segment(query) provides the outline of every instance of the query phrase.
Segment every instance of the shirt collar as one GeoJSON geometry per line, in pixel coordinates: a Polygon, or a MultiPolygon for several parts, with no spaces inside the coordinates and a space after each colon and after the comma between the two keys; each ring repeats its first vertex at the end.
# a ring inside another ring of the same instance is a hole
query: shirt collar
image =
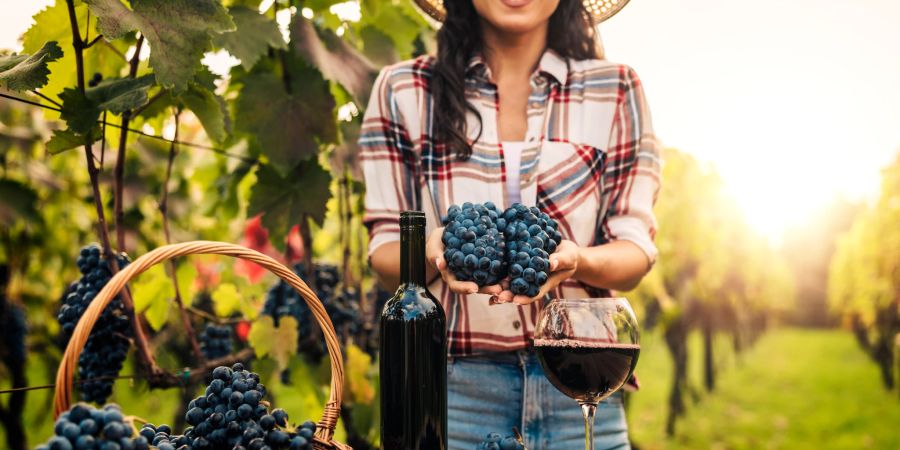
{"type": "MultiPolygon", "coordinates": [[[[544,50],[544,52],[538,64],[537,72],[544,73],[549,75],[562,85],[566,84],[569,70],[567,60],[551,49],[544,50]]],[[[467,74],[472,73],[483,76],[488,79],[491,78],[490,70],[481,54],[474,55],[469,61],[466,72],[467,74]]]]}

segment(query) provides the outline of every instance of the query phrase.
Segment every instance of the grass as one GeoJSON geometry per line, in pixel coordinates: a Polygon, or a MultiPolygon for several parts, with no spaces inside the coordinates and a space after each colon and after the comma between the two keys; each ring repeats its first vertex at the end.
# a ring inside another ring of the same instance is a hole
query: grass
{"type": "Polygon", "coordinates": [[[900,449],[900,399],[896,393],[883,389],[877,367],[858,349],[850,333],[834,330],[781,329],[769,332],[751,349],[736,357],[730,353],[726,341],[716,342],[717,362],[721,367],[715,391],[711,394],[704,393],[701,382],[699,337],[694,336],[691,342],[691,381],[696,388],[695,400],[688,399],[688,413],[679,420],[675,436],[667,439],[664,430],[670,380],[671,361],[660,335],[645,336],[638,368],[642,389],[629,398],[629,418],[633,441],[640,450],[678,449],[900,449]]]}

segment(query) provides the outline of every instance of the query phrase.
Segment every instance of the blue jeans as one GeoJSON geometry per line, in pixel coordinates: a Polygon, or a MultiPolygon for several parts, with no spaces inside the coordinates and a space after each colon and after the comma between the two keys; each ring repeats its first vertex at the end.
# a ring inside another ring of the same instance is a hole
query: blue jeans
{"type": "MultiPolygon", "coordinates": [[[[554,388],[545,377],[539,361],[533,351],[523,350],[484,356],[451,358],[448,362],[448,429],[450,450],[474,450],[489,432],[497,432],[504,436],[511,435],[513,426],[519,429],[529,450],[568,450],[584,448],[584,429],[581,409],[577,403],[554,388]]],[[[621,393],[616,393],[598,405],[595,417],[595,450],[630,449],[621,393]]]]}

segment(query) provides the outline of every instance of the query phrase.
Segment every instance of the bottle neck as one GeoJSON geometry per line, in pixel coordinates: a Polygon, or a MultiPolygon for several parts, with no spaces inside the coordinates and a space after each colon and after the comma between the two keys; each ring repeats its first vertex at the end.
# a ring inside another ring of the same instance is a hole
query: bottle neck
{"type": "Polygon", "coordinates": [[[406,284],[413,284],[425,287],[425,232],[424,225],[413,224],[401,226],[401,240],[400,277],[401,285],[406,284]]]}

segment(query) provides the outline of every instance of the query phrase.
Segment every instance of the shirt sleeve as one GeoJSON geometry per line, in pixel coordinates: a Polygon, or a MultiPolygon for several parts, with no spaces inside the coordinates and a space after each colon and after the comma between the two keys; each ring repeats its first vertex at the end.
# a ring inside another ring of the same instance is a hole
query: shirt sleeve
{"type": "Polygon", "coordinates": [[[626,240],[633,242],[645,252],[651,265],[655,262],[658,252],[654,243],[656,221],[653,209],[660,187],[660,156],[659,145],[653,132],[650,113],[641,83],[636,73],[629,67],[623,66],[621,70],[619,96],[611,132],[604,175],[604,202],[607,206],[603,229],[605,241],[626,240]]]}
{"type": "Polygon", "coordinates": [[[392,85],[391,67],[386,67],[378,74],[368,105],[364,114],[359,141],[360,152],[359,157],[366,188],[365,199],[365,209],[363,221],[369,232],[369,255],[380,246],[386,243],[400,240],[399,216],[402,211],[414,209],[416,161],[409,136],[402,119],[398,105],[397,92],[392,85]]]}

